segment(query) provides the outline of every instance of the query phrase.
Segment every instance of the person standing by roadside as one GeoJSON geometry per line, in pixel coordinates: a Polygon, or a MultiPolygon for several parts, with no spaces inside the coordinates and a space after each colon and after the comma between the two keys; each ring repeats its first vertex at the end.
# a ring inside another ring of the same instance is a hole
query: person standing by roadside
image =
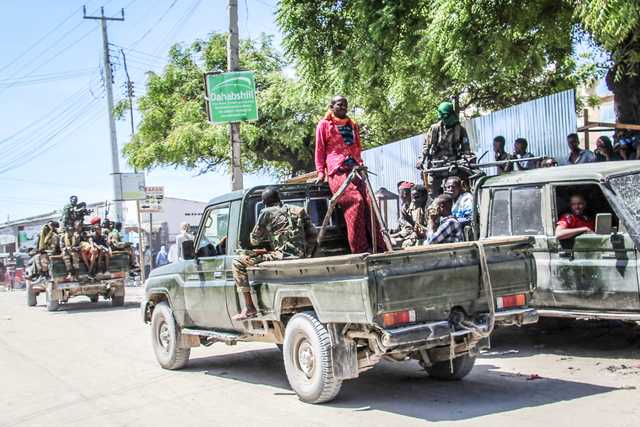
{"type": "Polygon", "coordinates": [[[567,136],[567,144],[569,148],[570,152],[566,160],[566,164],[570,165],[575,164],[590,163],[596,161],[596,157],[592,151],[588,150],[584,150],[579,147],[579,139],[577,134],[573,133],[567,136]]]}
{"type": "Polygon", "coordinates": [[[155,266],[159,267],[163,266],[169,263],[168,256],[166,249],[164,245],[162,245],[160,250],[156,256],[155,266]]]}
{"type": "MultiPolygon", "coordinates": [[[[365,165],[361,156],[361,141],[359,127],[347,114],[348,102],[344,96],[336,96],[331,101],[328,112],[318,124],[316,130],[315,162],[317,174],[317,183],[327,180],[332,194],[336,193],[347,179],[353,168],[365,165]]],[[[361,179],[355,177],[338,199],[338,203],[344,211],[344,217],[347,228],[347,235],[351,253],[363,253],[372,251],[371,234],[371,214],[370,203],[365,184],[361,179]]],[[[378,229],[377,245],[379,250],[384,251],[382,236],[378,229]]]]}
{"type": "Polygon", "coordinates": [[[182,260],[183,256],[182,243],[185,241],[189,241],[194,239],[193,235],[190,232],[190,225],[186,222],[182,222],[180,225],[180,232],[176,238],[177,256],[177,260],[182,260]]]}
{"type": "MultiPolygon", "coordinates": [[[[517,138],[514,143],[514,152],[511,157],[514,160],[531,158],[535,157],[532,153],[527,151],[528,145],[528,141],[524,138],[517,138]]],[[[538,165],[536,161],[528,160],[518,161],[513,164],[516,170],[528,170],[537,168],[538,165]]]]}
{"type": "Polygon", "coordinates": [[[149,274],[152,268],[152,255],[150,247],[147,245],[144,250],[143,254],[144,272],[144,277],[147,278],[149,277],[149,274]]]}
{"type": "MultiPolygon", "coordinates": [[[[505,161],[510,159],[509,154],[505,151],[506,139],[500,135],[495,137],[493,141],[493,145],[494,155],[495,161],[505,161]]],[[[503,174],[512,171],[512,164],[509,163],[505,164],[496,166],[498,174],[503,174]]]]}
{"type": "Polygon", "coordinates": [[[596,142],[596,149],[594,153],[596,158],[596,162],[612,161],[616,161],[621,160],[620,156],[614,151],[613,144],[610,138],[606,136],[600,136],[596,142]]]}

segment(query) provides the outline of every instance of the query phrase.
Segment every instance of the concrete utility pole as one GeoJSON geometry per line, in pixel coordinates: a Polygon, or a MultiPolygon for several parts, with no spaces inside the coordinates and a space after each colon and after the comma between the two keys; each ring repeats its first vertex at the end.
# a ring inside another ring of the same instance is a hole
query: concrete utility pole
{"type": "MultiPolygon", "coordinates": [[[[231,166],[231,183],[232,191],[243,189],[243,177],[241,159],[240,122],[230,123],[231,166]]],[[[228,71],[238,71],[239,67],[239,41],[238,18],[238,0],[229,0],[229,33],[227,49],[228,51],[228,71]]]]}
{"type": "Polygon", "coordinates": [[[107,28],[107,21],[124,21],[124,9],[121,9],[121,17],[106,17],[104,14],[104,7],[101,7],[101,16],[88,16],[86,13],[86,6],[83,6],[83,19],[100,20],[102,33],[103,49],[103,58],[104,76],[108,107],[108,113],[110,136],[113,184],[114,190],[114,201],[116,213],[116,222],[123,222],[123,218],[122,197],[120,183],[119,154],[116,131],[115,119],[113,114],[114,106],[112,85],[113,81],[110,58],[107,28]]]}

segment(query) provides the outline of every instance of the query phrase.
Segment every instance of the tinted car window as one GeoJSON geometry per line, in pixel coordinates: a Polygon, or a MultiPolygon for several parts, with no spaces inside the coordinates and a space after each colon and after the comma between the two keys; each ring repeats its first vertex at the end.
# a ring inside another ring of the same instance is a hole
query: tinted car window
{"type": "Polygon", "coordinates": [[[508,188],[503,190],[494,190],[492,196],[490,224],[490,236],[510,235],[509,218],[509,192],[508,188]]]}
{"type": "Polygon", "coordinates": [[[511,200],[511,234],[516,235],[539,235],[544,234],[541,212],[541,189],[536,187],[524,187],[522,188],[516,188],[512,189],[511,200]]]}

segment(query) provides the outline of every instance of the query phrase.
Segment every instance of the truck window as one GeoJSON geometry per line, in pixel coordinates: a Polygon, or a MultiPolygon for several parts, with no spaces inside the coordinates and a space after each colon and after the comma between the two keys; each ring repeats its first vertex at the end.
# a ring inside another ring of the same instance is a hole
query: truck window
{"type": "Polygon", "coordinates": [[[541,189],[537,187],[522,187],[512,189],[511,198],[511,235],[540,235],[544,234],[541,211],[541,189]]]}
{"type": "Polygon", "coordinates": [[[509,217],[509,189],[501,189],[499,190],[494,190],[492,196],[490,223],[490,236],[510,235],[509,217]]]}
{"type": "Polygon", "coordinates": [[[595,218],[596,214],[601,213],[612,213],[612,225],[617,228],[619,224],[618,218],[607,200],[598,184],[579,184],[577,185],[561,185],[555,186],[555,197],[556,209],[554,219],[554,224],[558,221],[559,217],[570,212],[570,199],[572,194],[581,194],[585,199],[587,206],[585,214],[590,217],[595,218]]]}
{"type": "Polygon", "coordinates": [[[198,248],[201,248],[210,245],[216,246],[221,241],[223,237],[227,236],[229,221],[229,205],[217,207],[206,212],[207,216],[204,223],[204,231],[198,248]]]}
{"type": "Polygon", "coordinates": [[[622,202],[622,208],[626,210],[630,217],[636,224],[640,224],[640,174],[637,173],[610,178],[610,182],[611,186],[622,202]]]}
{"type": "MultiPolygon", "coordinates": [[[[317,227],[321,226],[328,209],[329,200],[323,197],[321,198],[310,198],[306,204],[306,199],[287,199],[283,202],[291,206],[304,207],[310,217],[312,224],[317,227]]],[[[256,203],[255,210],[255,222],[257,219],[264,206],[263,202],[256,203]]],[[[334,212],[329,224],[331,226],[336,223],[336,213],[334,212]]]]}

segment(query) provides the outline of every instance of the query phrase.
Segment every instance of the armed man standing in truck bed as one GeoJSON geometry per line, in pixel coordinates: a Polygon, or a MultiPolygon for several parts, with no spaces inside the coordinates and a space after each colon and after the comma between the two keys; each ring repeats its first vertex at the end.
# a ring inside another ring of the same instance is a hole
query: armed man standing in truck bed
{"type": "MultiPolygon", "coordinates": [[[[432,125],[425,135],[422,155],[415,166],[419,169],[426,169],[436,166],[446,166],[448,163],[457,161],[464,157],[474,158],[474,153],[471,152],[469,138],[466,130],[460,123],[458,115],[455,111],[452,103],[445,101],[440,104],[437,109],[439,121],[432,125]],[[439,165],[434,165],[434,163],[439,163],[439,165]]],[[[437,172],[435,173],[429,173],[426,183],[429,189],[430,198],[434,199],[443,192],[442,189],[443,180],[449,176],[449,172],[437,172]]]]}
{"type": "Polygon", "coordinates": [[[261,195],[264,206],[250,235],[251,245],[255,247],[269,247],[265,249],[248,250],[233,261],[233,272],[235,283],[244,300],[245,306],[241,312],[234,316],[234,320],[243,320],[255,317],[258,313],[252,300],[247,272],[247,268],[257,265],[262,262],[296,258],[303,258],[312,254],[316,241],[316,232],[304,208],[282,204],[278,190],[271,187],[264,189],[261,195]]]}

